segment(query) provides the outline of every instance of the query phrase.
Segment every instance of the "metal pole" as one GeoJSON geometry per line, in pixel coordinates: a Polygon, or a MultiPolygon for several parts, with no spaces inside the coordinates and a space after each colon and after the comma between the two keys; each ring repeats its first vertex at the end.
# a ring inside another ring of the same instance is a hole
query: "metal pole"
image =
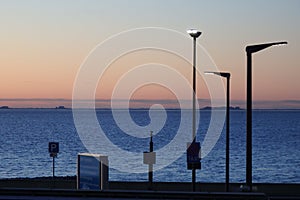
{"type": "MultiPolygon", "coordinates": [[[[150,187],[152,186],[153,178],[153,164],[149,164],[149,172],[148,177],[150,185],[150,187]]],[[[152,134],[152,130],[150,133],[150,141],[149,145],[150,149],[149,147],[149,152],[153,152],[153,143],[152,136],[153,138],[152,134]]]]}
{"type": "Polygon", "coordinates": [[[229,132],[230,112],[229,114],[230,110],[230,74],[227,78],[227,98],[226,115],[226,192],[229,192],[229,140],[230,142],[229,132]]]}
{"type": "Polygon", "coordinates": [[[252,191],[252,54],[247,52],[247,126],[246,145],[246,184],[249,188],[250,191],[252,191]]]}
{"type": "Polygon", "coordinates": [[[55,156],[53,156],[53,179],[55,176],[55,156]]]}
{"type": "MultiPolygon", "coordinates": [[[[194,47],[193,64],[193,113],[192,136],[192,141],[195,142],[196,140],[196,106],[196,37],[194,37],[193,40],[194,47]]],[[[192,191],[195,191],[196,173],[196,169],[194,167],[192,170],[192,191]]]]}

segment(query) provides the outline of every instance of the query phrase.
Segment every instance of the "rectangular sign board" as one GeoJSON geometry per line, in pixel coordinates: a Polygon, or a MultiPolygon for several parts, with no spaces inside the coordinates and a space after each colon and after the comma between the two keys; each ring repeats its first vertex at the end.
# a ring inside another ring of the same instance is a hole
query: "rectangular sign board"
{"type": "Polygon", "coordinates": [[[146,164],[151,165],[156,164],[156,152],[144,152],[143,155],[143,163],[146,164]]]}
{"type": "Polygon", "coordinates": [[[49,142],[48,146],[48,150],[50,154],[55,154],[59,153],[59,143],[57,142],[49,142]]]}
{"type": "Polygon", "coordinates": [[[77,167],[77,189],[94,190],[98,190],[107,189],[108,187],[108,157],[100,154],[79,153],[81,154],[78,154],[77,167]]]}
{"type": "Polygon", "coordinates": [[[200,143],[198,142],[187,143],[187,168],[190,169],[201,169],[201,161],[200,163],[201,157],[201,152],[200,143]]]}

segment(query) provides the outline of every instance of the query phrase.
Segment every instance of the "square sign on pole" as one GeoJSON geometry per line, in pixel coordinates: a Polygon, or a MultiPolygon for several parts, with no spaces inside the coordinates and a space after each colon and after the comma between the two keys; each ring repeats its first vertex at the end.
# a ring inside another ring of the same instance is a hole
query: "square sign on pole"
{"type": "Polygon", "coordinates": [[[59,153],[59,143],[57,142],[49,142],[48,149],[49,152],[51,157],[56,157],[57,153],[59,153]]]}
{"type": "Polygon", "coordinates": [[[50,157],[54,158],[53,159],[53,168],[52,166],[53,172],[53,178],[55,175],[55,157],[56,159],[58,152],[59,154],[59,143],[57,142],[49,142],[48,147],[48,152],[50,153],[50,157]]]}
{"type": "Polygon", "coordinates": [[[201,169],[201,164],[200,159],[201,161],[201,152],[200,143],[198,142],[191,142],[193,143],[188,143],[187,152],[187,168],[190,169],[201,169]]]}

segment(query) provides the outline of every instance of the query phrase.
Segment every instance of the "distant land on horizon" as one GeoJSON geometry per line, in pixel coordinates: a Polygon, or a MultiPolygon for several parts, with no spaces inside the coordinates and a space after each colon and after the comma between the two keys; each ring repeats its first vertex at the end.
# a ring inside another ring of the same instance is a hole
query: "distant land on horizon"
{"type": "MultiPolygon", "coordinates": [[[[68,110],[73,109],[70,107],[61,106],[51,107],[14,107],[4,106],[0,106],[0,110],[11,109],[47,109],[64,110],[68,110]]],[[[300,110],[300,108],[253,108],[253,110],[300,110]]],[[[202,110],[213,110],[211,109],[218,110],[224,110],[227,108],[223,106],[219,107],[217,107],[206,106],[199,109],[202,110]]],[[[230,110],[234,110],[239,111],[239,110],[243,111],[247,109],[243,108],[242,108],[238,106],[230,106],[230,110]]],[[[140,107],[136,108],[129,108],[131,110],[147,110],[150,108],[148,107],[140,107]]],[[[105,108],[107,107],[100,108],[102,107],[97,107],[96,110],[111,110],[111,108],[105,108]]],[[[181,108],[164,108],[167,110],[178,110],[181,108]]],[[[126,110],[127,108],[115,108],[118,110],[126,110]]],[[[188,108],[184,108],[181,110],[189,110],[188,108]]],[[[160,108],[155,108],[158,110],[160,110],[160,108]]],[[[90,109],[88,108],[81,108],[84,109],[90,109]]]]}
{"type": "MultiPolygon", "coordinates": [[[[191,109],[191,103],[189,99],[184,99],[180,102],[176,99],[117,99],[113,100],[107,99],[96,99],[92,100],[79,100],[77,107],[88,108],[93,103],[97,109],[103,109],[107,108],[110,109],[112,101],[113,101],[115,108],[126,109],[129,107],[131,109],[147,109],[152,106],[159,108],[159,107],[163,107],[167,109],[191,109]],[[161,105],[157,106],[154,105],[161,105]]],[[[52,99],[44,98],[34,98],[30,99],[22,98],[0,98],[0,105],[1,109],[16,108],[50,108],[63,109],[72,108],[73,100],[71,99],[56,98],[52,99]]],[[[253,100],[253,109],[293,110],[300,109],[300,100],[253,100]]],[[[218,100],[215,100],[215,105],[211,105],[211,99],[198,99],[198,106],[196,107],[206,110],[211,109],[210,106],[216,109],[223,109],[225,105],[221,98],[218,104],[218,100]]],[[[231,110],[238,109],[246,109],[246,100],[234,100],[230,100],[231,110]]]]}

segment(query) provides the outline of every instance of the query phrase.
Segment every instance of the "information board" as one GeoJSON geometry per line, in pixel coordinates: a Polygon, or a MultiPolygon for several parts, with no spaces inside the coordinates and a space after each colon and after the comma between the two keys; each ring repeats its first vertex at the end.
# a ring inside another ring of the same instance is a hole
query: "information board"
{"type": "Polygon", "coordinates": [[[80,153],[82,154],[78,154],[77,169],[77,189],[94,190],[98,190],[107,189],[108,187],[108,157],[100,154],[96,154],[80,153]]]}

